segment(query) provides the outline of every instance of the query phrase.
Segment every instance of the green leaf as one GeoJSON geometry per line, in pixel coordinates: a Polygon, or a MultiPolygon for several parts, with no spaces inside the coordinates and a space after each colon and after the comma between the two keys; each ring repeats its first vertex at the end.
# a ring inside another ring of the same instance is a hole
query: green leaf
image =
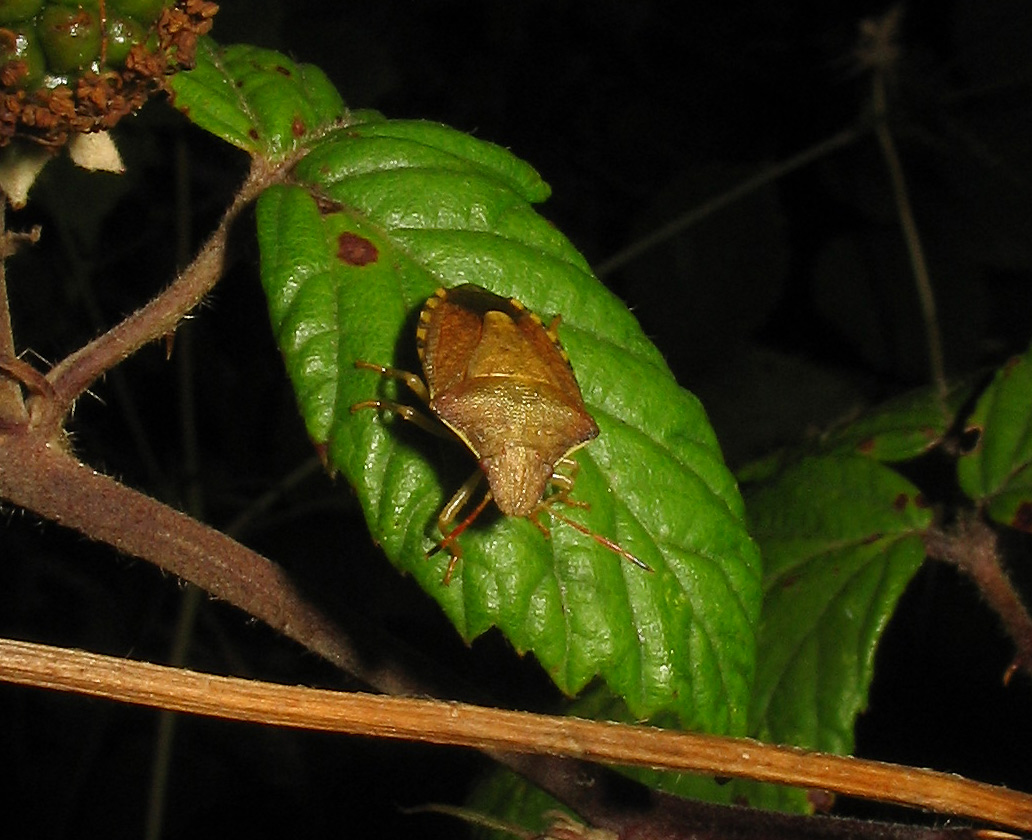
{"type": "Polygon", "coordinates": [[[958,474],[961,487],[973,500],[983,503],[992,519],[1023,531],[1032,531],[1032,349],[1023,356],[1011,360],[998,371],[993,382],[980,398],[967,424],[967,431],[979,433],[978,443],[973,450],[959,460],[958,474]]]}
{"type": "MultiPolygon", "coordinates": [[[[751,713],[751,732],[762,740],[845,754],[852,752],[854,719],[866,706],[876,646],[904,588],[925,558],[921,533],[933,519],[912,484],[883,465],[862,457],[826,457],[802,460],[766,484],[746,491],[747,505],[764,558],[764,601],[758,641],[758,669],[751,713]]],[[[772,807],[792,807],[791,794],[770,787],[753,798],[754,804],[772,807]]]]}
{"type": "Polygon", "coordinates": [[[198,44],[195,68],[171,77],[169,84],[173,94],[173,104],[197,125],[249,153],[272,161],[281,160],[312,142],[313,138],[332,126],[355,120],[357,115],[350,115],[339,94],[321,71],[312,65],[297,64],[278,52],[247,45],[220,47],[209,38],[202,38],[198,44]]]}
{"type": "MultiPolygon", "coordinates": [[[[755,804],[758,800],[769,807],[770,794],[765,791],[766,798],[759,798],[756,791],[765,787],[745,780],[720,778],[699,774],[654,770],[636,767],[618,767],[617,771],[649,788],[659,790],[686,798],[721,804],[755,804]]],[[[641,722],[630,711],[621,699],[617,698],[602,685],[595,684],[571,703],[567,713],[580,718],[635,724],[641,722]]],[[[676,719],[670,714],[660,714],[649,721],[650,725],[674,729],[680,728],[676,719]]],[[[502,772],[500,781],[504,790],[506,773],[502,772]]],[[[807,811],[804,806],[790,810],[807,811]]],[[[505,816],[505,811],[493,812],[505,816]]]]}
{"type": "Polygon", "coordinates": [[[929,387],[902,394],[843,424],[800,446],[783,448],[745,465],[738,470],[738,479],[744,483],[765,481],[776,475],[790,464],[804,457],[820,455],[857,455],[885,463],[899,462],[919,457],[940,443],[953,424],[961,408],[971,395],[971,382],[961,382],[950,388],[944,400],[935,388],[929,387]]]}
{"type": "Polygon", "coordinates": [[[436,599],[466,640],[497,625],[518,651],[532,651],[560,688],[572,694],[600,675],[640,718],[671,710],[686,727],[743,733],[753,672],[753,637],[760,601],[758,555],[744,528],[742,502],[698,400],[679,386],[628,310],[596,281],[582,256],[528,204],[548,194],[536,172],[500,148],[425,122],[370,122],[329,134],[295,169],[297,184],[269,189],[258,202],[262,271],[273,324],[311,436],[355,487],[373,536],[396,567],[412,575],[436,599]],[[560,333],[601,436],[576,454],[580,468],[572,498],[591,507],[566,507],[563,513],[636,555],[655,571],[645,571],[555,519],[548,540],[529,520],[486,514],[459,539],[463,554],[450,585],[443,585],[447,554],[427,555],[439,539],[435,525],[438,511],[476,465],[465,446],[435,438],[399,419],[366,410],[351,414],[350,405],[381,396],[416,402],[405,390],[353,365],[359,359],[416,371],[415,317],[436,287],[474,282],[504,296],[515,296],[546,319],[562,314],[560,333]]]}
{"type": "Polygon", "coordinates": [[[898,462],[918,457],[940,443],[953,423],[960,408],[971,394],[970,384],[962,383],[951,388],[944,399],[939,396],[938,389],[930,387],[906,393],[881,404],[849,424],[829,432],[820,442],[820,452],[827,454],[857,454],[883,462],[898,462]]]}
{"type": "MultiPolygon", "coordinates": [[[[465,806],[476,813],[487,814],[493,818],[525,832],[525,836],[546,837],[546,830],[552,822],[549,814],[560,811],[569,812],[554,798],[512,771],[498,767],[484,776],[468,797],[465,806]]],[[[470,830],[471,836],[480,840],[513,840],[514,835],[508,832],[477,825],[470,830]]]]}
{"type": "MultiPolygon", "coordinates": [[[[764,597],[757,651],[758,668],[748,734],[764,741],[849,755],[853,748],[853,729],[857,715],[865,708],[877,644],[903,590],[925,558],[921,533],[931,522],[931,512],[920,505],[918,490],[893,471],[866,457],[830,456],[797,462],[763,485],[746,489],[746,500],[765,562],[764,597]]],[[[806,791],[736,779],[729,782],[698,775],[624,768],[620,771],[652,788],[695,799],[801,813],[812,810],[806,791]]],[[[624,705],[597,686],[573,703],[572,713],[579,717],[634,722],[624,705]]],[[[482,788],[477,806],[527,794],[525,783],[498,772],[482,788]]],[[[492,814],[525,820],[531,812],[496,807],[492,814]]],[[[547,808],[546,795],[534,792],[526,808],[547,808]]],[[[677,724],[658,718],[652,724],[677,724]]]]}

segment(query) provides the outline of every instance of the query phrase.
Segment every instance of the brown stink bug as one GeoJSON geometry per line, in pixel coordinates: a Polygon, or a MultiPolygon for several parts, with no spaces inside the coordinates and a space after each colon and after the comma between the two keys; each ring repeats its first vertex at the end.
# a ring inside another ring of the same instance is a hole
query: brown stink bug
{"type": "MultiPolygon", "coordinates": [[[[355,365],[404,382],[442,424],[474,453],[481,467],[462,485],[441,511],[437,522],[444,539],[439,545],[453,555],[444,579],[447,584],[461,553],[456,539],[493,499],[503,515],[528,517],[547,536],[547,530],[537,519],[544,509],[647,571],[649,567],[617,544],[553,510],[556,501],[578,504],[567,499],[573,485],[573,476],[556,471],[559,466],[576,471],[570,454],[600,433],[586,407],[567,356],[558,339],[558,315],[547,327],[518,300],[498,296],[476,285],[468,284],[448,289],[441,288],[423,305],[416,332],[417,350],[426,381],[415,374],[359,360],[355,365]],[[468,503],[485,475],[490,489],[460,525],[450,527],[458,514],[468,503]]],[[[434,433],[443,434],[441,426],[413,407],[386,400],[369,400],[352,405],[351,410],[386,409],[434,433]]]]}

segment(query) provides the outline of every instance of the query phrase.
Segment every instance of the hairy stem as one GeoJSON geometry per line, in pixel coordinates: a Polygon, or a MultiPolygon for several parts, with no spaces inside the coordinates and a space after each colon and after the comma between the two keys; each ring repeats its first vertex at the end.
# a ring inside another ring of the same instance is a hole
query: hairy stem
{"type": "MultiPolygon", "coordinates": [[[[15,357],[15,345],[6,284],[6,261],[11,251],[10,238],[6,229],[6,198],[0,192],[0,359],[14,361],[15,357]]],[[[20,385],[16,377],[0,375],[0,428],[9,428],[25,424],[28,419],[28,414],[23,398],[20,385]]]]}
{"type": "Polygon", "coordinates": [[[232,223],[242,210],[285,171],[286,167],[271,168],[261,157],[254,157],[248,177],[216,229],[195,259],[166,290],[114,327],[57,364],[46,376],[53,389],[54,397],[30,406],[35,424],[55,437],[74,402],[97,378],[147,343],[171,334],[183,317],[193,309],[213,287],[222,273],[226,244],[232,223]]]}
{"type": "Polygon", "coordinates": [[[363,681],[385,691],[402,692],[412,688],[398,676],[404,671],[386,660],[371,665],[340,630],[311,605],[278,566],[224,534],[86,466],[57,443],[41,441],[37,435],[11,435],[0,437],[0,498],[151,563],[237,606],[363,681]]]}
{"type": "Polygon", "coordinates": [[[973,518],[961,519],[953,531],[930,530],[924,538],[929,557],[953,564],[972,579],[985,599],[1003,624],[1004,629],[1015,645],[1015,655],[1003,678],[1006,684],[1019,668],[1032,677],[1032,618],[1002,566],[996,533],[983,521],[973,518]]]}

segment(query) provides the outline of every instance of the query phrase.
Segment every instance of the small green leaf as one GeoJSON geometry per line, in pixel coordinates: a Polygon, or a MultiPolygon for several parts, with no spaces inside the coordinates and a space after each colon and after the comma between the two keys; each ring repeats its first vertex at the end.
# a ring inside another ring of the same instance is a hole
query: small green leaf
{"type": "Polygon", "coordinates": [[[328,128],[352,119],[339,94],[320,70],[312,65],[297,64],[280,53],[247,45],[220,47],[207,37],[198,42],[195,68],[175,75],[170,81],[174,105],[198,126],[251,154],[277,161],[306,146],[328,128]]]}
{"type": "Polygon", "coordinates": [[[940,397],[938,389],[929,387],[906,393],[881,404],[864,414],[827,431],[815,440],[811,440],[800,446],[780,449],[741,467],[736,475],[744,483],[756,483],[768,480],[794,462],[804,457],[820,455],[858,455],[885,463],[899,462],[919,457],[941,442],[954,422],[961,408],[971,395],[971,383],[963,382],[951,387],[945,398],[940,397]]]}
{"type": "Polygon", "coordinates": [[[820,442],[820,452],[827,454],[857,454],[883,462],[899,462],[920,456],[939,443],[952,425],[959,409],[971,392],[970,384],[964,383],[951,388],[945,399],[939,396],[938,389],[930,387],[903,394],[882,404],[848,424],[829,432],[820,442]]]}
{"type": "Polygon", "coordinates": [[[972,451],[960,459],[958,473],[961,488],[973,499],[984,504],[990,516],[997,521],[1024,531],[1032,531],[1032,349],[1023,356],[1011,360],[998,371],[993,382],[979,400],[967,424],[967,432],[979,432],[978,443],[972,451]]]}
{"type": "MultiPolygon", "coordinates": [[[[546,830],[552,822],[548,815],[553,812],[566,810],[557,800],[512,771],[498,767],[483,778],[470,794],[466,802],[466,807],[476,812],[489,815],[494,819],[523,830],[526,836],[546,837],[546,830]]],[[[513,840],[514,834],[482,826],[476,826],[471,829],[471,836],[479,840],[513,840]]]]}
{"type": "MultiPolygon", "coordinates": [[[[922,505],[916,487],[883,465],[862,457],[823,457],[800,461],[766,484],[746,491],[747,504],[764,559],[764,602],[758,642],[758,669],[751,716],[751,732],[762,740],[845,754],[852,751],[855,718],[866,706],[876,646],[901,594],[925,557],[921,534],[931,521],[931,511],[922,505]]],[[[755,802],[782,808],[789,804],[782,790],[755,802]]]]}
{"type": "Polygon", "coordinates": [[[753,670],[753,631],[759,605],[758,555],[744,528],[742,503],[699,402],[679,386],[628,310],[595,280],[583,258],[555,228],[535,213],[528,202],[547,196],[547,187],[532,169],[501,149],[431,123],[384,121],[358,124],[330,133],[295,167],[296,185],[271,188],[258,202],[262,270],[272,321],[312,439],[326,448],[329,461],[354,484],[374,538],[396,566],[414,576],[468,640],[497,625],[519,651],[532,651],[560,688],[572,694],[600,675],[640,718],[670,710],[687,727],[743,733],[753,670]],[[437,542],[436,517],[444,502],[477,466],[465,446],[435,438],[397,418],[365,410],[352,414],[350,405],[378,397],[418,402],[396,384],[353,366],[357,359],[416,371],[415,317],[435,288],[469,282],[518,299],[546,319],[561,314],[560,334],[601,435],[576,455],[580,468],[572,498],[591,507],[566,507],[562,512],[633,553],[655,570],[647,572],[553,518],[549,540],[528,520],[487,513],[459,539],[463,555],[450,586],[443,585],[447,553],[427,554],[437,542]]]}

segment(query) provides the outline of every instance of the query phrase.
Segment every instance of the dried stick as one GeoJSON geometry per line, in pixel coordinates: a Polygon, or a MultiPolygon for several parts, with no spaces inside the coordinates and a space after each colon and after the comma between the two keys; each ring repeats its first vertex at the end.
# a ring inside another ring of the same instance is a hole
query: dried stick
{"type": "Polygon", "coordinates": [[[0,677],[9,681],[215,717],[368,736],[552,756],[563,756],[622,765],[715,774],[812,787],[986,821],[1021,830],[1032,830],[1032,796],[968,780],[955,775],[730,738],[621,724],[493,709],[445,701],[338,692],[272,684],[217,676],[24,642],[0,641],[0,677]]]}

